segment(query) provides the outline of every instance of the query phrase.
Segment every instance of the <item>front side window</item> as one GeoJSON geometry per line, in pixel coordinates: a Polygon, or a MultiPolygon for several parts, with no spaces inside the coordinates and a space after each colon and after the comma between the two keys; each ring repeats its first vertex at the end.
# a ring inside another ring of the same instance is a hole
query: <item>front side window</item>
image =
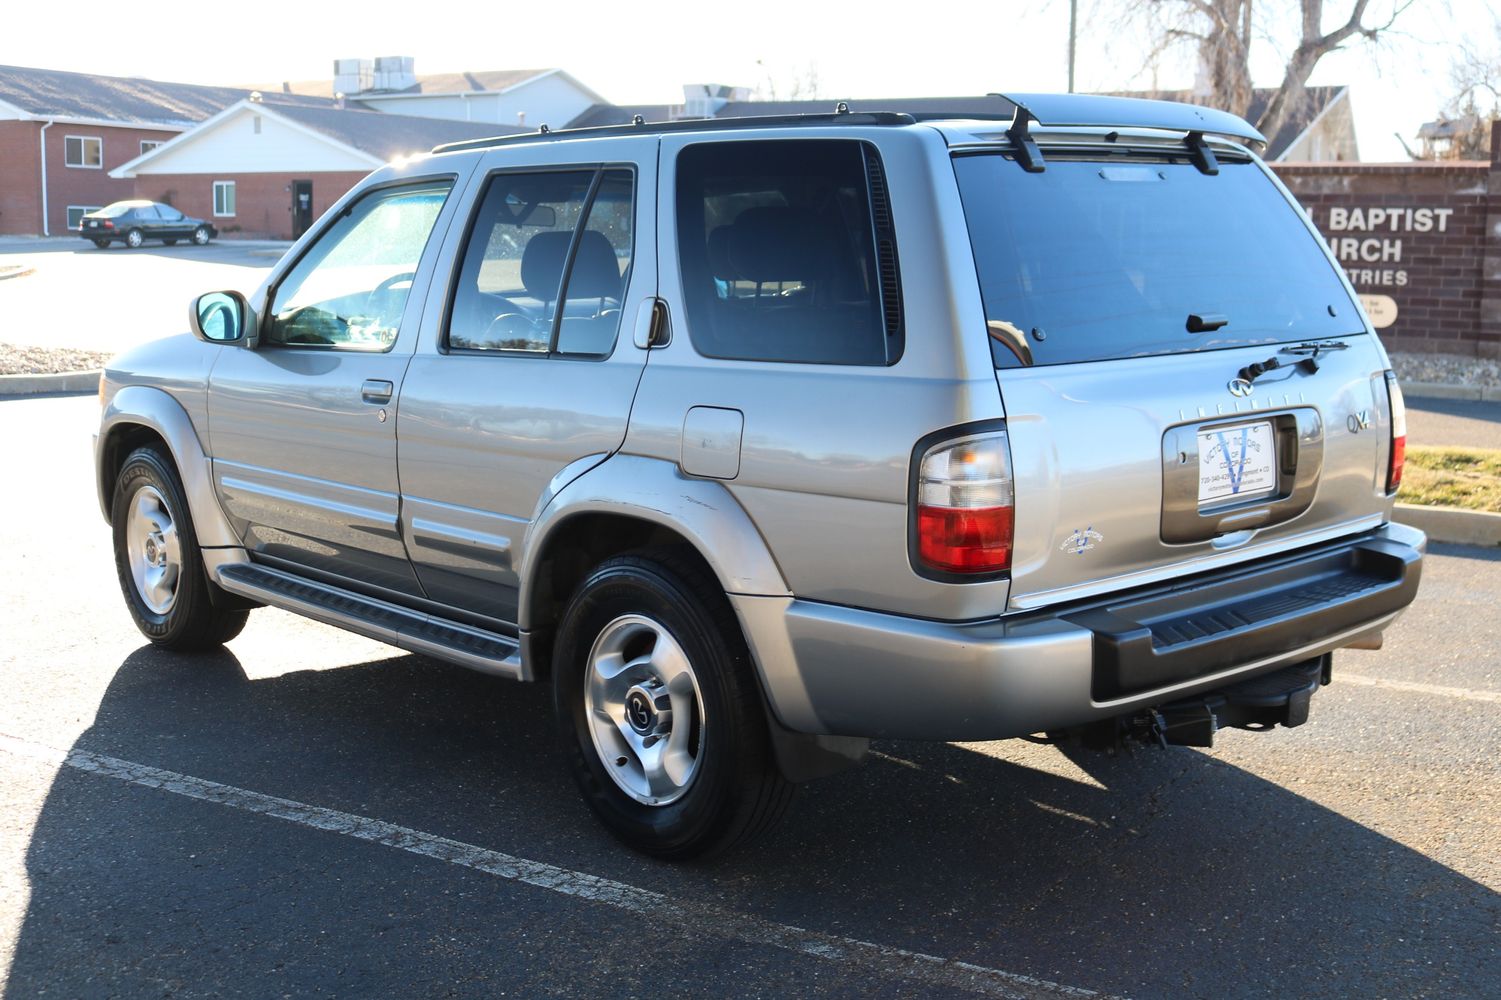
{"type": "Polygon", "coordinates": [[[375,191],[349,206],[276,286],[266,337],[271,344],[384,352],[395,343],[417,266],[452,184],[445,181],[375,191]]]}
{"type": "Polygon", "coordinates": [[[96,169],[102,168],[102,139],[94,137],[66,136],[65,141],[65,162],[68,167],[96,169]]]}
{"type": "Polygon", "coordinates": [[[216,217],[233,217],[236,213],[236,186],[234,181],[215,181],[213,187],[213,212],[216,217]]]}
{"type": "Polygon", "coordinates": [[[498,174],[490,180],[471,229],[455,287],[448,332],[450,349],[603,357],[613,349],[620,323],[621,308],[632,255],[634,177],[627,168],[498,174]]]}
{"type": "Polygon", "coordinates": [[[866,143],[844,139],[700,143],[683,149],[677,160],[677,212],[678,244],[690,336],[699,352],[711,357],[757,361],[879,365],[893,364],[901,352],[899,293],[889,208],[875,150],[866,143]]]}

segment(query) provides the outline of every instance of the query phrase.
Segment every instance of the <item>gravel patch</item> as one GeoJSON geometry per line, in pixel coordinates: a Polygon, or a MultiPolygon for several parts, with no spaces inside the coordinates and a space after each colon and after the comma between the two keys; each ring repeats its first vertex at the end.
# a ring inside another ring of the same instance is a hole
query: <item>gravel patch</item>
{"type": "Polygon", "coordinates": [[[1501,387],[1501,362],[1462,355],[1391,352],[1390,356],[1394,370],[1401,382],[1424,382],[1463,386],[1501,387]]]}
{"type": "Polygon", "coordinates": [[[0,343],[0,375],[31,375],[93,370],[101,367],[113,354],[65,348],[53,348],[15,345],[0,343]]]}

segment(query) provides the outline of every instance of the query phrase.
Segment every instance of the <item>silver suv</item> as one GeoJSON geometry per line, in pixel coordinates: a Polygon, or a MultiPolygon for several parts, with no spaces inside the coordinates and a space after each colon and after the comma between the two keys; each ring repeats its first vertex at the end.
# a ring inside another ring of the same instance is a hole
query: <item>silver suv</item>
{"type": "Polygon", "coordinates": [[[1253,151],[1262,138],[1241,119],[1196,107],[1130,100],[1019,94],[981,121],[853,113],[559,131],[456,145],[375,172],[332,208],[252,295],[207,293],[190,308],[191,330],[120,357],[104,374],[96,472],[125,599],[143,634],[164,648],[200,648],[230,640],[255,606],[273,605],[432,657],[518,681],[550,679],[567,760],[588,803],[613,833],[638,849],[676,859],[728,847],[771,825],[798,783],[859,761],[869,739],[988,740],[1037,733],[1111,749],[1124,739],[1206,746],[1219,728],[1300,725],[1338,647],[1371,647],[1415,596],[1425,537],[1390,521],[1406,435],[1400,391],[1351,288],[1303,214],[1253,151]]]}

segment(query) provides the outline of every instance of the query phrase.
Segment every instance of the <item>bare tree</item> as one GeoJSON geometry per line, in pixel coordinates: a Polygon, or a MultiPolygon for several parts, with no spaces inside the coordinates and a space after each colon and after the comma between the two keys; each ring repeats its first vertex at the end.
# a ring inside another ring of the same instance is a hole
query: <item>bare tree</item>
{"type": "Polygon", "coordinates": [[[1422,142],[1422,152],[1414,157],[1424,159],[1489,159],[1491,121],[1501,117],[1501,17],[1493,25],[1491,39],[1481,41],[1471,37],[1461,43],[1451,68],[1451,76],[1454,92],[1436,121],[1425,124],[1419,137],[1422,142]]]}
{"type": "Polygon", "coordinates": [[[800,68],[786,69],[780,84],[773,72],[762,60],[758,59],[757,64],[765,73],[764,80],[754,89],[753,96],[760,100],[813,100],[821,97],[817,65],[811,62],[800,68]]]}
{"type": "Polygon", "coordinates": [[[1189,44],[1198,56],[1202,97],[1212,105],[1245,116],[1252,102],[1250,59],[1253,43],[1274,41],[1286,33],[1275,29],[1275,24],[1296,12],[1299,28],[1297,42],[1287,60],[1280,85],[1255,124],[1265,134],[1272,137],[1299,111],[1310,75],[1322,58],[1356,40],[1376,44],[1414,0],[1376,0],[1376,9],[1372,11],[1372,0],[1334,0],[1348,14],[1335,26],[1325,31],[1329,4],[1324,0],[1134,0],[1126,6],[1128,21],[1145,21],[1152,42],[1148,59],[1152,63],[1165,52],[1189,44]]]}

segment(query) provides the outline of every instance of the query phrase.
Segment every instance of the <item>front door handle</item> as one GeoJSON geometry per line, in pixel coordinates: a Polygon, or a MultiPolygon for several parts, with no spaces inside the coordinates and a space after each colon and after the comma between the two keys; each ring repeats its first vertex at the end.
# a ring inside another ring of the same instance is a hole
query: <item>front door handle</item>
{"type": "Polygon", "coordinates": [[[368,379],[362,384],[362,399],[366,402],[374,404],[385,404],[390,402],[394,391],[394,386],[392,382],[384,380],[368,379]]]}

